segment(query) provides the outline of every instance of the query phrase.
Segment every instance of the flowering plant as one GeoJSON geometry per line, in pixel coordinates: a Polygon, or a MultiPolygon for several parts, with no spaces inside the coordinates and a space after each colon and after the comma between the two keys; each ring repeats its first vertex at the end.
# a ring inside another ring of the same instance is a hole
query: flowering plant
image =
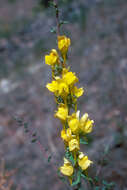
{"type": "Polygon", "coordinates": [[[75,85],[79,82],[79,80],[75,73],[73,73],[67,65],[67,56],[68,50],[71,44],[71,40],[64,35],[60,35],[59,27],[58,12],[58,8],[56,2],[54,3],[56,9],[57,27],[58,25],[57,36],[57,40],[58,50],[52,49],[48,55],[45,55],[45,63],[51,67],[52,77],[52,81],[46,85],[47,89],[54,94],[56,105],[57,103],[57,109],[55,112],[54,116],[60,120],[62,125],[61,136],[65,146],[65,154],[64,161],[63,165],[58,169],[62,175],[67,177],[69,181],[72,186],[78,185],[78,187],[81,187],[81,177],[87,178],[86,173],[88,168],[93,162],[89,160],[87,155],[80,151],[80,143],[86,144],[85,138],[87,134],[92,131],[94,121],[90,119],[87,113],[80,117],[80,112],[77,108],[77,102],[79,97],[83,95],[84,91],[83,87],[79,88],[75,85]]]}

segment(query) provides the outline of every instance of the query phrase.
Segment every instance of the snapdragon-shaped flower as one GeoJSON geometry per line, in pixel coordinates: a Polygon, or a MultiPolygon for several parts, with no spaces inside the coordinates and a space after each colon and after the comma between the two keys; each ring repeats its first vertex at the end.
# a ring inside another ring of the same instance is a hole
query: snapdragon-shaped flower
{"type": "Polygon", "coordinates": [[[88,116],[88,115],[86,112],[81,118],[81,119],[79,118],[80,112],[81,111],[76,111],[78,112],[74,113],[70,116],[68,116],[68,124],[74,134],[81,134],[79,133],[83,134],[90,133],[92,130],[94,121],[89,119],[88,116]]]}
{"type": "Polygon", "coordinates": [[[64,36],[58,36],[58,48],[62,54],[63,55],[65,55],[66,54],[71,43],[70,39],[63,35],[64,36]]]}
{"type": "Polygon", "coordinates": [[[75,136],[71,134],[73,133],[72,132],[70,128],[66,129],[67,130],[63,129],[61,132],[61,137],[64,141],[68,142],[75,136]]]}
{"type": "Polygon", "coordinates": [[[78,118],[78,114],[77,116],[78,113],[79,112],[75,113],[74,113],[70,116],[68,116],[68,125],[74,134],[79,134],[79,128],[80,122],[78,118]]]}
{"type": "Polygon", "coordinates": [[[81,148],[79,146],[79,141],[75,138],[74,138],[70,140],[69,143],[69,150],[72,151],[77,151],[81,148]]]}
{"type": "Polygon", "coordinates": [[[80,125],[79,128],[80,126],[80,131],[85,134],[85,133],[89,133],[92,132],[92,128],[93,128],[94,121],[89,119],[88,116],[88,114],[86,113],[81,117],[80,121],[80,125]]]}
{"type": "Polygon", "coordinates": [[[60,167],[60,170],[63,175],[68,176],[72,176],[72,175],[74,171],[72,164],[71,166],[71,162],[69,162],[65,157],[64,159],[64,165],[60,167]]]}
{"type": "Polygon", "coordinates": [[[70,92],[73,96],[74,95],[78,97],[82,95],[83,93],[83,88],[78,89],[78,88],[73,85],[78,82],[78,78],[76,77],[75,73],[69,72],[69,71],[67,72],[62,74],[62,75],[60,78],[59,76],[55,77],[55,81],[54,79],[51,83],[48,83],[46,87],[47,87],[49,91],[53,92],[54,94],[58,96],[62,96],[63,98],[69,94],[70,92]]]}
{"type": "Polygon", "coordinates": [[[55,114],[55,118],[56,117],[63,121],[66,121],[68,114],[68,107],[66,105],[62,104],[60,104],[58,108],[58,110],[55,114]]]}
{"type": "Polygon", "coordinates": [[[83,171],[87,169],[93,162],[88,159],[88,156],[85,156],[81,151],[78,157],[78,163],[81,168],[83,171]]]}
{"type": "Polygon", "coordinates": [[[54,49],[52,49],[50,53],[50,54],[45,56],[45,62],[47,65],[54,66],[55,64],[59,64],[59,57],[57,51],[54,49]]]}
{"type": "Polygon", "coordinates": [[[84,89],[82,88],[78,88],[75,86],[73,86],[73,88],[71,90],[72,95],[75,95],[77,98],[83,95],[84,91],[84,89]]]}

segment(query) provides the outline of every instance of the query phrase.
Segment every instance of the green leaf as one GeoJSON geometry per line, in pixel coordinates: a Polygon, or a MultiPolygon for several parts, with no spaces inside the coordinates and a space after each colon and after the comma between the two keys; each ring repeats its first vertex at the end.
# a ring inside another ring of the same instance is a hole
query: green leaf
{"type": "Polygon", "coordinates": [[[57,98],[58,103],[64,103],[64,101],[61,96],[57,96],[56,98],[57,98]]]}
{"type": "Polygon", "coordinates": [[[69,150],[68,148],[65,154],[65,157],[71,162],[73,166],[75,165],[75,161],[72,154],[69,150]]]}
{"type": "Polygon", "coordinates": [[[28,128],[28,123],[25,122],[24,124],[24,128],[28,128]]]}
{"type": "Polygon", "coordinates": [[[108,154],[110,149],[110,145],[109,144],[105,147],[104,151],[104,155],[107,155],[108,154]]]}
{"type": "Polygon", "coordinates": [[[83,138],[80,138],[80,144],[86,144],[87,146],[88,142],[83,138]]]}
{"type": "Polygon", "coordinates": [[[115,182],[112,182],[108,184],[110,187],[115,186],[115,182]]]}
{"type": "Polygon", "coordinates": [[[75,180],[72,184],[72,186],[74,186],[80,183],[81,181],[81,172],[79,170],[77,173],[77,177],[76,182],[75,180]]]}
{"type": "Polygon", "coordinates": [[[81,172],[81,177],[85,178],[84,179],[89,181],[92,187],[93,185],[93,179],[87,176],[82,173],[81,172]]]}
{"type": "Polygon", "coordinates": [[[106,190],[108,189],[104,186],[103,188],[102,186],[102,190],[106,190]]]}
{"type": "Polygon", "coordinates": [[[62,177],[60,172],[59,168],[57,172],[59,179],[63,182],[67,181],[66,180],[66,179],[63,175],[62,177]]]}
{"type": "Polygon", "coordinates": [[[64,24],[68,24],[70,22],[66,21],[62,21],[61,19],[59,26],[63,25],[64,24]]]}
{"type": "Polygon", "coordinates": [[[103,180],[102,182],[104,185],[108,185],[107,181],[103,180]]]}
{"type": "Polygon", "coordinates": [[[52,27],[50,30],[51,33],[56,33],[56,27],[52,27]]]}
{"type": "Polygon", "coordinates": [[[83,177],[86,181],[87,179],[87,177],[82,173],[81,172],[81,177],[83,177]]]}
{"type": "Polygon", "coordinates": [[[51,154],[48,158],[48,162],[50,162],[52,157],[51,154]]]}
{"type": "Polygon", "coordinates": [[[86,141],[90,144],[88,145],[92,144],[93,140],[93,136],[92,138],[91,134],[86,134],[85,137],[86,141]]]}
{"type": "Polygon", "coordinates": [[[114,186],[116,184],[113,182],[108,183],[108,182],[104,180],[102,181],[103,185],[104,185],[108,188],[110,188],[114,186]]]}
{"type": "Polygon", "coordinates": [[[93,185],[93,179],[89,177],[87,177],[87,179],[90,183],[92,187],[93,185]]]}
{"type": "Polygon", "coordinates": [[[60,57],[60,60],[63,64],[64,61],[62,57],[60,57]]]}
{"type": "Polygon", "coordinates": [[[97,184],[99,180],[98,176],[94,176],[96,177],[94,179],[97,184]]]}
{"type": "Polygon", "coordinates": [[[73,157],[72,152],[69,158],[70,162],[71,160],[72,165],[75,165],[75,161],[73,157]]]}
{"type": "Polygon", "coordinates": [[[35,138],[36,139],[32,139],[31,142],[34,143],[38,140],[35,138]]]}
{"type": "Polygon", "coordinates": [[[63,182],[67,181],[66,180],[65,177],[61,176],[59,176],[59,179],[63,182]]]}
{"type": "Polygon", "coordinates": [[[100,188],[101,187],[97,186],[93,189],[96,190],[100,190],[100,188]]]}
{"type": "Polygon", "coordinates": [[[37,136],[36,135],[36,132],[32,134],[33,137],[37,136]]]}

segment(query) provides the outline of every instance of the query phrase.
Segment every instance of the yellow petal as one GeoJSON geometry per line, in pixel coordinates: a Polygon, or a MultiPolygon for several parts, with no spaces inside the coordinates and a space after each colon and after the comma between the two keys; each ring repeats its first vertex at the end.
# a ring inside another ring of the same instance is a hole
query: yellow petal
{"type": "Polygon", "coordinates": [[[56,92],[58,89],[58,83],[56,81],[52,81],[52,83],[49,83],[45,86],[47,87],[49,91],[54,92],[56,92]]]}
{"type": "Polygon", "coordinates": [[[59,95],[63,95],[64,97],[64,95],[69,93],[69,89],[67,84],[61,81],[60,83],[59,81],[59,95]]]}
{"type": "Polygon", "coordinates": [[[76,86],[72,89],[72,93],[77,97],[83,96],[81,95],[84,93],[84,89],[82,88],[77,88],[76,86]]]}
{"type": "Polygon", "coordinates": [[[74,170],[72,166],[73,165],[70,165],[66,164],[68,165],[64,164],[64,166],[61,166],[60,169],[61,173],[66,176],[72,176],[74,170]]]}
{"type": "Polygon", "coordinates": [[[71,85],[76,84],[74,83],[78,82],[78,78],[74,75],[76,74],[71,72],[66,72],[68,73],[64,74],[63,79],[64,80],[66,84],[71,85]]]}
{"type": "Polygon", "coordinates": [[[80,152],[79,157],[79,159],[82,159],[84,156],[83,152],[80,152]]]}
{"type": "Polygon", "coordinates": [[[86,113],[81,117],[80,122],[83,124],[87,121],[88,117],[88,113],[86,113]]]}
{"type": "Polygon", "coordinates": [[[76,117],[79,121],[80,111],[79,109],[76,113],[76,117]]]}
{"type": "Polygon", "coordinates": [[[80,124],[78,119],[74,118],[75,119],[70,119],[68,122],[68,124],[71,130],[74,134],[77,134],[79,130],[79,124],[80,124]]]}
{"type": "Polygon", "coordinates": [[[85,132],[86,133],[90,133],[92,130],[94,121],[92,120],[88,120],[85,126],[85,130],[84,128],[85,132]]]}
{"type": "Polygon", "coordinates": [[[71,41],[70,43],[70,39],[63,35],[64,36],[58,36],[58,48],[61,52],[62,54],[66,54],[70,45],[71,41]]]}
{"type": "Polygon", "coordinates": [[[59,57],[57,51],[54,49],[52,49],[50,54],[45,56],[45,63],[52,66],[53,65],[57,63],[58,63],[58,59],[59,57]]]}
{"type": "Polygon", "coordinates": [[[85,156],[80,159],[79,157],[78,162],[78,163],[82,170],[86,170],[93,162],[87,159],[89,158],[86,156],[85,156]]]}
{"type": "Polygon", "coordinates": [[[67,119],[68,113],[68,109],[66,105],[62,104],[58,107],[58,110],[55,115],[55,117],[59,118],[60,120],[65,121],[67,119]]]}
{"type": "Polygon", "coordinates": [[[62,130],[61,133],[61,138],[66,141],[67,141],[67,139],[66,130],[62,130]]]}
{"type": "Polygon", "coordinates": [[[49,55],[46,55],[45,58],[45,63],[49,65],[51,65],[51,60],[49,55]]]}
{"type": "Polygon", "coordinates": [[[69,128],[66,130],[62,130],[61,133],[61,137],[64,141],[69,142],[72,138],[73,137],[72,134],[71,129],[69,128]]]}
{"type": "Polygon", "coordinates": [[[94,121],[89,119],[88,116],[88,114],[86,113],[81,117],[80,122],[79,129],[80,127],[81,132],[86,133],[90,133],[92,130],[94,121]]]}
{"type": "Polygon", "coordinates": [[[66,133],[69,141],[70,138],[71,140],[72,134],[71,129],[69,127],[66,131],[66,133]]]}
{"type": "Polygon", "coordinates": [[[68,161],[65,157],[64,159],[64,165],[60,167],[60,170],[63,175],[70,176],[72,175],[74,170],[70,162],[71,161],[68,161]]]}
{"type": "Polygon", "coordinates": [[[69,67],[67,68],[63,68],[62,72],[62,76],[63,76],[67,73],[69,72],[69,67]]]}
{"type": "Polygon", "coordinates": [[[79,143],[77,139],[71,139],[73,140],[69,141],[69,149],[70,151],[79,150],[79,143]]]}
{"type": "Polygon", "coordinates": [[[67,160],[64,156],[64,164],[71,164],[69,160],[67,160]]]}

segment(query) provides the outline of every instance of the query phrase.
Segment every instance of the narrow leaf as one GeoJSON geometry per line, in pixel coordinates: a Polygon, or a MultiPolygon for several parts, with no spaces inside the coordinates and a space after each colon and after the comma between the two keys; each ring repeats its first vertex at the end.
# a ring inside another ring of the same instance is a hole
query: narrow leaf
{"type": "Polygon", "coordinates": [[[88,143],[89,142],[85,141],[85,139],[81,138],[80,140],[80,144],[86,144],[87,146],[88,143]]]}
{"type": "Polygon", "coordinates": [[[78,171],[77,176],[76,182],[75,180],[72,184],[72,186],[74,186],[80,183],[81,181],[81,175],[80,171],[78,171]]]}
{"type": "Polygon", "coordinates": [[[51,154],[48,158],[48,162],[50,162],[52,157],[51,154]]]}
{"type": "Polygon", "coordinates": [[[37,141],[37,139],[32,139],[31,142],[33,143],[37,141]]]}

